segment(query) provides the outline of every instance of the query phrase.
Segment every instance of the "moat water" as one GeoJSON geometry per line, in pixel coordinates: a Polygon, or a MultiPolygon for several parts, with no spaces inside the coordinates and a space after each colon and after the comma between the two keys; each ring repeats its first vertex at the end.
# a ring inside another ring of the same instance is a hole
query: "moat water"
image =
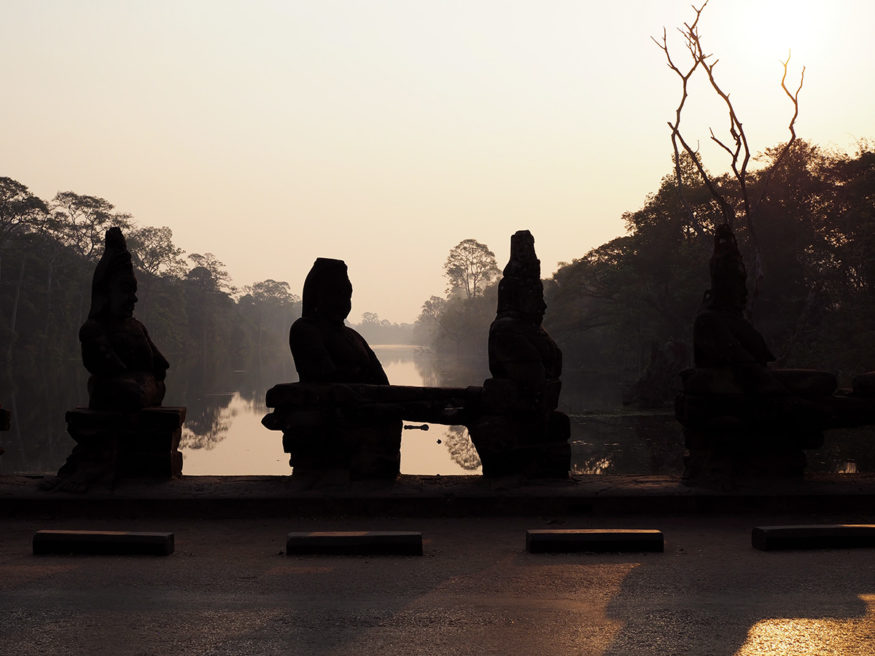
{"type": "MultiPolygon", "coordinates": [[[[185,475],[288,475],[291,471],[280,432],[265,429],[260,422],[269,409],[264,405],[265,392],[276,383],[297,380],[290,362],[267,368],[269,374],[257,371],[235,372],[221,381],[204,377],[174,386],[171,369],[165,405],[185,405],[188,411],[181,442],[185,475]]],[[[647,474],[680,475],[683,467],[683,435],[670,409],[658,411],[632,411],[622,406],[621,382],[603,375],[565,372],[560,408],[571,416],[572,473],[581,474],[647,474]]],[[[87,402],[84,372],[75,371],[34,400],[22,391],[3,401],[14,411],[13,431],[0,434],[0,446],[7,452],[0,457],[0,473],[44,474],[57,472],[72,448],[73,440],[65,433],[64,411],[87,402]]],[[[428,425],[428,430],[403,430],[401,461],[401,473],[432,475],[480,474],[480,461],[463,426],[428,425]]],[[[463,368],[416,346],[374,346],[392,385],[460,386],[479,385],[489,375],[485,363],[467,363],[463,368]]],[[[875,471],[875,428],[827,431],[824,448],[808,452],[810,471],[847,473],[875,471]]]]}

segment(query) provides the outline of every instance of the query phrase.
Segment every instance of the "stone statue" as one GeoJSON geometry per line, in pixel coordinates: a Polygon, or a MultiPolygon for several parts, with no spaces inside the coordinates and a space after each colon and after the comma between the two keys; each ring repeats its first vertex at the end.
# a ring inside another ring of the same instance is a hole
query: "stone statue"
{"type": "Polygon", "coordinates": [[[388,385],[388,380],[380,362],[363,337],[344,323],[351,309],[352,286],[348,277],[346,264],[341,260],[318,258],[306,278],[303,291],[302,316],[291,325],[289,340],[290,347],[300,382],[331,383],[358,383],[388,385]]]}
{"type": "Polygon", "coordinates": [[[132,316],[137,297],[137,283],[124,237],[120,229],[115,226],[106,232],[104,252],[95,270],[92,283],[91,308],[87,319],[79,331],[83,363],[91,375],[88,382],[89,408],[93,410],[132,411],[151,406],[160,406],[165,393],[165,375],[169,364],[151,340],[144,325],[132,316]]]}
{"type": "Polygon", "coordinates": [[[489,367],[493,377],[484,381],[481,407],[482,417],[470,426],[472,440],[481,458],[484,475],[493,476],[520,474],[538,477],[566,477],[570,467],[569,423],[566,415],[556,411],[561,385],[562,353],[541,325],[546,307],[540,275],[540,263],[535,254],[533,237],[529,231],[518,231],[511,237],[511,255],[499,284],[497,315],[490,328],[488,343],[489,367]]]}
{"type": "Polygon", "coordinates": [[[676,405],[677,417],[684,426],[687,450],[685,478],[696,483],[721,482],[727,479],[757,477],[800,477],[804,471],[806,460],[803,449],[819,447],[823,442],[822,430],[831,412],[830,398],[838,384],[832,373],[811,370],[773,369],[768,366],[775,359],[764,338],[744,316],[747,299],[746,270],[733,233],[728,224],[716,227],[710,267],[711,288],[706,292],[702,309],[696,318],[693,331],[695,368],[682,373],[683,389],[676,405]]]}
{"type": "Polygon", "coordinates": [[[161,406],[165,391],[165,373],[170,365],[151,340],[143,324],[132,317],[137,299],[137,283],[124,236],[118,227],[112,227],[105,233],[105,249],[93,275],[91,305],[88,317],[79,332],[83,362],[90,375],[88,382],[89,408],[77,408],[66,412],[67,430],[76,443],[71,454],[56,476],[45,479],[40,485],[42,489],[84,493],[95,483],[104,482],[113,487],[118,479],[141,476],[164,479],[178,477],[182,470],[182,456],[178,448],[186,408],[161,406]]]}
{"type": "MultiPolygon", "coordinates": [[[[302,316],[291,325],[289,343],[300,383],[388,386],[389,381],[378,359],[364,338],[344,323],[351,309],[352,286],[348,277],[346,264],[340,259],[317,258],[304,283],[302,316]]],[[[361,406],[347,406],[348,412],[338,411],[326,416],[314,426],[288,426],[284,431],[284,450],[289,453],[294,475],[335,469],[348,471],[352,478],[395,478],[400,470],[401,419],[394,412],[381,413],[378,406],[370,406],[370,411],[364,411],[361,406]]],[[[336,395],[346,388],[336,386],[325,390],[325,394],[336,395]]]]}
{"type": "Polygon", "coordinates": [[[733,233],[728,224],[722,224],[715,230],[714,251],[709,264],[711,287],[705,294],[703,308],[695,320],[694,329],[694,362],[696,367],[734,367],[740,372],[747,365],[753,370],[764,367],[775,359],[762,336],[744,316],[747,301],[746,270],[733,233]]]}
{"type": "MultiPolygon", "coordinates": [[[[11,414],[9,410],[0,407],[0,431],[6,431],[10,430],[11,424],[11,414]]],[[[4,449],[0,446],[0,455],[3,455],[4,449]]]]}
{"type": "MultiPolygon", "coordinates": [[[[11,412],[8,410],[0,407],[0,431],[6,431],[10,430],[11,424],[11,412]]],[[[0,454],[2,454],[1,450],[0,454]]]]}

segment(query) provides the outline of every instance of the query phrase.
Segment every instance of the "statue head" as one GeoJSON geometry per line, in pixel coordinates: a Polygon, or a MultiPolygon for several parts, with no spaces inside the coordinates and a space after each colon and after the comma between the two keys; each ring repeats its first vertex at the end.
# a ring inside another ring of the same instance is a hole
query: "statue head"
{"type": "Polygon", "coordinates": [[[727,223],[717,226],[714,236],[714,250],[709,265],[711,282],[710,297],[711,306],[740,312],[744,310],[747,300],[746,275],[746,269],[734,235],[731,228],[727,223]]]}
{"type": "Polygon", "coordinates": [[[342,323],[350,313],[351,307],[352,286],[348,277],[346,264],[341,260],[325,258],[317,258],[305,280],[303,291],[302,306],[302,318],[317,318],[333,323],[342,323]]]}
{"type": "Polygon", "coordinates": [[[105,246],[104,251],[95,269],[92,281],[92,294],[89,318],[101,320],[114,319],[122,319],[131,317],[137,300],[137,284],[131,261],[131,256],[120,228],[114,226],[105,232],[105,246]]]}
{"type": "Polygon", "coordinates": [[[540,262],[536,256],[534,248],[534,238],[527,229],[516,232],[511,238],[511,253],[498,288],[498,316],[510,314],[541,324],[546,307],[543,297],[543,286],[540,276],[540,262]]]}

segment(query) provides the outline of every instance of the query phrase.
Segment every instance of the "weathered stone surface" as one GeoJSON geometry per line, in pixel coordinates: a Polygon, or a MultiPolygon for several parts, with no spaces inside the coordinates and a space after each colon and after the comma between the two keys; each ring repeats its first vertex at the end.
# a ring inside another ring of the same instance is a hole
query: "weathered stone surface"
{"type": "Polygon", "coordinates": [[[531,553],[596,552],[664,552],[664,539],[662,531],[651,529],[540,529],[526,531],[526,550],[531,553]]]}
{"type": "Polygon", "coordinates": [[[570,467],[570,426],[567,416],[556,411],[561,385],[561,351],[540,325],[546,308],[533,238],[528,231],[518,231],[511,239],[511,257],[499,286],[498,312],[489,334],[489,359],[492,376],[481,388],[421,388],[389,386],[384,371],[364,339],[342,323],[350,311],[352,290],[343,261],[318,258],[304,283],[303,314],[290,329],[290,346],[301,383],[275,386],[267,394],[267,405],[275,409],[261,421],[269,429],[283,431],[284,450],[289,453],[294,475],[335,469],[348,470],[353,478],[393,478],[399,473],[401,419],[467,426],[487,476],[523,475],[533,477],[567,477],[570,467]]]}
{"type": "Polygon", "coordinates": [[[262,424],[269,429],[284,431],[283,443],[286,452],[293,453],[293,461],[298,474],[333,469],[346,469],[354,477],[372,477],[373,473],[384,472],[384,477],[394,477],[395,453],[386,449],[382,426],[400,424],[402,418],[412,421],[466,425],[479,404],[481,388],[436,388],[359,384],[291,383],[277,385],[267,391],[266,404],[274,410],[262,419],[262,424]]]}
{"type": "Polygon", "coordinates": [[[83,363],[91,375],[88,382],[89,407],[73,409],[66,414],[68,431],[77,444],[56,477],[43,481],[42,489],[83,492],[96,483],[114,484],[118,479],[130,476],[172,478],[181,475],[182,459],[178,446],[186,408],[162,408],[161,404],[165,391],[165,373],[170,365],[151,340],[143,324],[133,318],[137,288],[129,251],[120,229],[115,227],[106,231],[104,252],[93,273],[90,315],[79,331],[83,363]]]}
{"type": "Polygon", "coordinates": [[[776,370],[767,366],[775,359],[762,336],[744,316],[747,297],[745,268],[734,235],[728,225],[721,225],[715,230],[714,252],[710,261],[711,289],[706,292],[704,305],[694,324],[694,352],[695,368],[682,373],[683,390],[676,401],[676,417],[683,424],[687,451],[684,480],[695,485],[727,485],[740,478],[801,478],[806,466],[805,449],[819,448],[823,443],[823,429],[836,421],[835,416],[842,406],[831,399],[837,387],[836,376],[827,372],[800,369],[776,370]]]}
{"type": "Polygon", "coordinates": [[[524,475],[531,477],[565,478],[570,470],[570,426],[567,416],[556,410],[561,388],[562,353],[541,325],[546,307],[540,275],[540,263],[535,254],[533,236],[527,231],[519,231],[511,237],[511,255],[499,284],[497,314],[489,333],[489,366],[493,377],[484,382],[479,417],[469,425],[469,432],[480,457],[484,476],[524,475]]]}
{"type": "Polygon", "coordinates": [[[145,327],[132,316],[137,299],[137,283],[124,237],[119,228],[111,228],[106,233],[104,252],[93,275],[91,307],[88,318],[79,331],[83,362],[91,375],[88,382],[89,408],[96,410],[117,411],[133,411],[144,407],[161,405],[165,390],[164,380],[169,364],[151,340],[145,327]]]}
{"type": "Polygon", "coordinates": [[[854,378],[852,383],[853,387],[853,395],[864,398],[875,398],[875,372],[868,372],[859,375],[854,378]]]}
{"type": "Polygon", "coordinates": [[[112,486],[120,479],[135,477],[162,479],[178,478],[182,472],[182,455],[178,448],[187,408],[159,406],[132,413],[101,412],[82,407],[66,412],[67,430],[77,444],[55,478],[46,479],[42,487],[48,490],[55,489],[74,492],[83,492],[96,482],[112,486]]]}
{"type": "MultiPolygon", "coordinates": [[[[282,392],[273,392],[270,399],[275,411],[262,422],[269,428],[283,429],[283,448],[289,454],[294,476],[332,469],[346,469],[353,478],[395,478],[400,471],[401,418],[373,407],[371,413],[361,413],[355,417],[330,410],[302,417],[296,412],[294,398],[281,399],[282,392]]],[[[350,383],[388,387],[388,380],[378,359],[362,336],[343,323],[351,309],[352,286],[347,275],[347,265],[339,260],[318,257],[304,283],[302,316],[291,326],[289,339],[291,351],[301,383],[325,384],[350,383]]],[[[285,394],[315,394],[311,401],[318,405],[320,392],[296,390],[285,394]]],[[[336,387],[329,392],[335,399],[343,391],[336,387]]]]}
{"type": "Polygon", "coordinates": [[[73,530],[38,530],[33,537],[33,555],[62,554],[122,555],[171,555],[174,551],[174,534],[170,532],[140,532],[73,530]]]}
{"type": "Polygon", "coordinates": [[[766,526],[752,528],[752,547],[761,550],[782,550],[832,548],[836,549],[866,547],[875,547],[875,524],[818,524],[810,525],[766,526]]]}
{"type": "Polygon", "coordinates": [[[324,532],[294,532],[287,534],[286,555],[323,554],[379,555],[423,555],[422,534],[418,532],[398,531],[328,531],[324,532]]]}

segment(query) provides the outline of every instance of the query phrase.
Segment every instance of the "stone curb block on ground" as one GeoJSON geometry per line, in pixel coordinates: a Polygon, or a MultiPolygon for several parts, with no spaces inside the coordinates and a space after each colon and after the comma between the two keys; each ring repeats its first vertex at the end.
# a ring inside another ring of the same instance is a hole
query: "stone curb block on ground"
{"type": "Polygon", "coordinates": [[[650,529],[539,529],[541,530],[526,530],[526,550],[530,553],[597,552],[664,552],[664,539],[661,531],[650,529]]]}
{"type": "Polygon", "coordinates": [[[751,538],[753,547],[762,551],[802,549],[875,547],[875,524],[826,524],[822,525],[804,525],[766,526],[753,528],[751,538]]]}
{"type": "Polygon", "coordinates": [[[174,534],[165,532],[90,531],[86,530],[38,530],[33,537],[33,555],[58,554],[142,555],[171,555],[174,551],[174,534]]]}
{"type": "Polygon", "coordinates": [[[423,555],[422,533],[402,531],[318,531],[316,532],[292,532],[287,535],[286,555],[321,554],[372,555],[423,555]]]}

